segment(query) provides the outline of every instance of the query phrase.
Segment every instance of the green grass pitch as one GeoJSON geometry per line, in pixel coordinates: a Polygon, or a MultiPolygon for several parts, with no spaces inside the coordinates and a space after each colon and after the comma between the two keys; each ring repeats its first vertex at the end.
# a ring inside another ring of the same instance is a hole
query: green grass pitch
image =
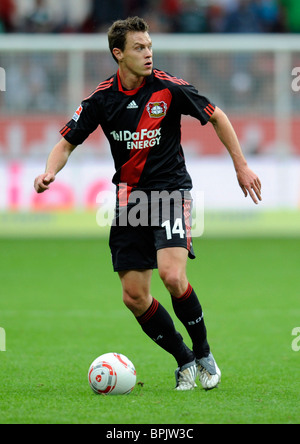
{"type": "MultiPolygon", "coordinates": [[[[14,240],[4,239],[0,241],[0,326],[6,331],[6,351],[0,352],[0,423],[87,423],[110,424],[182,424],[223,423],[300,423],[300,352],[292,350],[292,330],[300,325],[300,282],[299,277],[300,239],[195,239],[196,260],[188,263],[189,280],[197,292],[203,307],[212,350],[222,371],[222,382],[218,389],[208,392],[199,387],[193,391],[178,393],[173,390],[175,361],[145,336],[129,311],[122,304],[119,278],[112,271],[107,239],[59,239],[14,240]],[[114,351],[127,355],[136,365],[138,385],[129,396],[100,396],[93,394],[88,385],[87,376],[89,365],[99,354],[114,351]]],[[[189,339],[178,320],[173,315],[170,298],[154,271],[152,293],[172,314],[176,326],[190,345],[189,339]]]]}

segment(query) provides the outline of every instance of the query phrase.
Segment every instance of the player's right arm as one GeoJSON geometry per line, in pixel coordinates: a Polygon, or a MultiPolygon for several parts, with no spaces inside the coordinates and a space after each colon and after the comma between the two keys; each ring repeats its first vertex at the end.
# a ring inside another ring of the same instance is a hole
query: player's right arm
{"type": "Polygon", "coordinates": [[[66,164],[70,155],[76,147],[76,145],[73,145],[63,138],[53,149],[50,154],[47,163],[45,172],[37,177],[34,182],[34,187],[37,193],[42,193],[49,189],[50,184],[54,181],[57,174],[66,164]]]}

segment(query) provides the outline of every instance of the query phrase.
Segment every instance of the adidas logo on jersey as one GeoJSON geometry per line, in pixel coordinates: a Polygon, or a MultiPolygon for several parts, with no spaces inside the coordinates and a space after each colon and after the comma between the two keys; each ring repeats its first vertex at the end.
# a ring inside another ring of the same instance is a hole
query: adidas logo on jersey
{"type": "Polygon", "coordinates": [[[127,106],[127,109],[137,109],[138,107],[138,106],[134,100],[127,106]]]}

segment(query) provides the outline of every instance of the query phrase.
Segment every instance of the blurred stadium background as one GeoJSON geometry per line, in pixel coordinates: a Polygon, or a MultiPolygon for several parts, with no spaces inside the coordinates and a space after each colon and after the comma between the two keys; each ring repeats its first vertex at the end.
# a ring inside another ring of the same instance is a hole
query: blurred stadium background
{"type": "Polygon", "coordinates": [[[257,172],[263,182],[263,201],[257,208],[249,199],[245,200],[237,184],[231,160],[209,126],[203,128],[192,118],[184,118],[182,125],[183,146],[196,191],[204,191],[205,209],[205,235],[268,235],[291,236],[300,234],[300,80],[300,6],[297,0],[83,0],[0,0],[0,65],[1,69],[0,116],[0,236],[70,235],[91,236],[103,234],[96,222],[98,192],[114,190],[110,180],[114,171],[108,144],[100,128],[72,156],[68,165],[59,175],[50,192],[37,196],[33,189],[33,179],[43,171],[48,154],[60,137],[59,130],[73,115],[80,102],[103,80],[116,71],[116,65],[108,51],[106,32],[113,20],[135,14],[142,15],[149,22],[154,45],[154,65],[190,82],[228,114],[237,132],[250,167],[257,172]]]}

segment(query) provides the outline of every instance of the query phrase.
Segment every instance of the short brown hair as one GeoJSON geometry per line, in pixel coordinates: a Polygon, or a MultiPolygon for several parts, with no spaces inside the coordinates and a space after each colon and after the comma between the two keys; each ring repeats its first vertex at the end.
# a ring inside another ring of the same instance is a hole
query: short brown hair
{"type": "Polygon", "coordinates": [[[121,49],[119,50],[124,51],[126,43],[126,36],[128,32],[148,32],[149,28],[148,24],[140,17],[134,16],[136,17],[129,17],[125,20],[118,20],[114,22],[108,31],[108,36],[109,48],[115,61],[119,63],[113,53],[113,49],[116,48],[121,49]]]}

